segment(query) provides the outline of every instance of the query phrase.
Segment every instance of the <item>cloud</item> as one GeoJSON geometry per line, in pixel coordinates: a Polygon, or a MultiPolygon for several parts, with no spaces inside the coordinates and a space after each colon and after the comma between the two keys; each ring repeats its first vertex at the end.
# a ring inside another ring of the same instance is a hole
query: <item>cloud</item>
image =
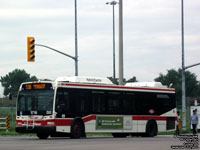
{"type": "Polygon", "coordinates": [[[3,19],[10,19],[14,18],[15,19],[25,17],[26,19],[29,18],[33,18],[31,19],[36,18],[34,19],[47,18],[62,17],[66,17],[70,16],[71,17],[72,15],[71,10],[61,9],[28,9],[24,8],[18,9],[8,8],[10,9],[0,9],[0,18],[3,19]]]}
{"type": "MultiPolygon", "coordinates": [[[[48,0],[26,0],[14,1],[1,0],[0,13],[0,47],[0,77],[17,68],[22,68],[32,75],[36,75],[40,78],[47,78],[54,79],[58,76],[70,76],[74,75],[74,61],[66,57],[44,48],[40,47],[36,47],[36,63],[27,63],[26,58],[26,36],[35,36],[37,44],[44,44],[74,56],[74,1],[58,0],[60,1],[48,0]]],[[[151,81],[158,76],[160,72],[165,73],[167,69],[178,68],[181,66],[181,38],[180,1],[168,0],[169,1],[153,0],[123,0],[124,7],[123,12],[124,18],[123,22],[124,32],[124,75],[126,78],[137,77],[139,81],[151,81]]],[[[79,60],[79,74],[87,76],[97,76],[104,77],[112,75],[112,7],[105,4],[108,0],[79,0],[77,5],[78,7],[78,38],[79,60]]],[[[199,50],[200,28],[200,16],[199,14],[200,0],[193,0],[193,2],[185,1],[185,60],[188,65],[198,62],[199,50]]],[[[116,5],[116,11],[115,15],[116,19],[116,72],[118,77],[118,6],[116,5]]],[[[197,75],[200,81],[200,73],[198,67],[190,69],[197,75]]]]}

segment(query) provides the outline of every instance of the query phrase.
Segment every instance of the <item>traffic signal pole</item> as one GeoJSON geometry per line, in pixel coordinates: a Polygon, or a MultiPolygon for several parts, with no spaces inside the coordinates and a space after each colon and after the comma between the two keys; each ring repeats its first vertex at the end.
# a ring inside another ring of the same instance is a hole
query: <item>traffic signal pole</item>
{"type": "MultiPolygon", "coordinates": [[[[78,60],[77,57],[72,56],[68,54],[67,54],[55,49],[45,45],[39,44],[35,44],[35,46],[37,46],[44,47],[56,52],[68,57],[74,60],[75,62],[76,65],[78,60]]],[[[77,76],[77,70],[75,66],[75,76],[77,76]]]]}
{"type": "Polygon", "coordinates": [[[35,44],[35,46],[38,46],[47,48],[61,54],[66,56],[76,61],[77,59],[77,58],[68,54],[67,54],[55,49],[45,45],[39,44],[35,44]]]}

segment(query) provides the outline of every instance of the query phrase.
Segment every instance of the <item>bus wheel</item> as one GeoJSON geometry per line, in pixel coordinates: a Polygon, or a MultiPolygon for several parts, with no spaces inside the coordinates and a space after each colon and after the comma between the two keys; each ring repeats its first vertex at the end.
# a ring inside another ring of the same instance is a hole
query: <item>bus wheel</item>
{"type": "Polygon", "coordinates": [[[76,121],[72,126],[71,133],[71,138],[79,138],[83,136],[84,135],[83,131],[83,127],[80,121],[76,121]]]}
{"type": "Polygon", "coordinates": [[[49,134],[47,133],[37,133],[37,137],[40,139],[47,139],[49,136],[49,134]]]}
{"type": "Polygon", "coordinates": [[[112,133],[112,136],[115,138],[125,138],[127,135],[128,134],[122,133],[112,133]]]}
{"type": "Polygon", "coordinates": [[[155,121],[150,121],[147,123],[146,130],[146,136],[149,137],[153,137],[157,135],[157,123],[156,125],[155,121]]]}

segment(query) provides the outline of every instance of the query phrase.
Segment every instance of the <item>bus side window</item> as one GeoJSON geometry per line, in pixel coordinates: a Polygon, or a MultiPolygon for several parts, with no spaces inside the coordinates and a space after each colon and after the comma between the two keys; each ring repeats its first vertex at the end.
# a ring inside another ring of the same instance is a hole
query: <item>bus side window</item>
{"type": "Polygon", "coordinates": [[[67,114],[65,113],[69,112],[69,107],[70,109],[69,102],[69,92],[64,89],[58,89],[56,97],[56,112],[60,114],[67,114]]]}
{"type": "Polygon", "coordinates": [[[122,107],[123,113],[124,114],[135,114],[136,110],[136,105],[137,107],[136,102],[134,94],[135,95],[134,93],[124,93],[123,100],[122,101],[122,105],[123,109],[122,107]]]}
{"type": "Polygon", "coordinates": [[[105,113],[105,100],[103,95],[99,94],[92,94],[92,112],[95,113],[105,113]]]}
{"type": "Polygon", "coordinates": [[[157,94],[157,96],[156,94],[157,102],[160,108],[164,108],[162,109],[161,109],[159,113],[161,114],[170,110],[173,108],[172,99],[171,100],[168,94],[157,94]]]}
{"type": "Polygon", "coordinates": [[[88,97],[88,92],[84,90],[80,90],[79,93],[77,92],[74,93],[75,101],[75,112],[77,113],[81,113],[88,112],[88,107],[86,101],[87,103],[88,97]]]}
{"type": "Polygon", "coordinates": [[[109,98],[108,99],[108,113],[112,114],[116,114],[121,112],[120,109],[120,99],[116,97],[111,97],[109,98]]]}

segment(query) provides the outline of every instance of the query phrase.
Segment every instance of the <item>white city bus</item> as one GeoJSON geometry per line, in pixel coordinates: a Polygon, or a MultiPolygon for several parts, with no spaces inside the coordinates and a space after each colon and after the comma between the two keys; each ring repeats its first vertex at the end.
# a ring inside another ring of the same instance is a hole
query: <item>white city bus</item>
{"type": "Polygon", "coordinates": [[[129,83],[124,86],[120,86],[112,84],[111,81],[106,78],[76,77],[61,77],[53,82],[47,81],[30,82],[22,83],[19,90],[17,104],[16,131],[20,133],[36,133],[40,139],[45,139],[49,137],[65,136],[69,136],[72,138],[86,137],[86,133],[111,133],[115,137],[125,137],[129,135],[133,135],[138,134],[151,137],[156,136],[157,132],[166,131],[171,131],[175,130],[176,111],[175,90],[171,88],[168,88],[157,82],[145,83],[129,83]]]}

